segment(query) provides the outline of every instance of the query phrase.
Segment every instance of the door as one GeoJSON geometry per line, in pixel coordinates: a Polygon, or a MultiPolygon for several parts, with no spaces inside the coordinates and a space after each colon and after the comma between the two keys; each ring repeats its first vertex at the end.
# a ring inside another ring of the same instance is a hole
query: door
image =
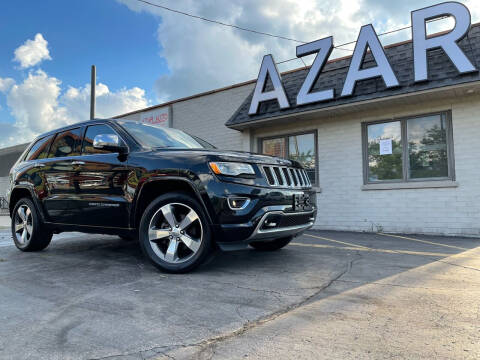
{"type": "Polygon", "coordinates": [[[45,196],[43,199],[43,205],[49,221],[57,223],[75,224],[75,220],[78,214],[78,209],[75,204],[77,200],[77,187],[74,169],[75,163],[78,159],[80,154],[82,134],[82,128],[74,128],[58,133],[55,138],[52,144],[47,158],[42,160],[38,160],[37,164],[43,172],[45,181],[45,196]]]}
{"type": "Polygon", "coordinates": [[[94,148],[93,141],[96,135],[116,135],[121,138],[113,128],[105,124],[87,126],[83,142],[82,154],[74,167],[78,198],[77,204],[79,215],[77,219],[77,224],[100,227],[128,228],[130,203],[126,193],[126,186],[128,173],[127,156],[101,149],[94,148]]]}

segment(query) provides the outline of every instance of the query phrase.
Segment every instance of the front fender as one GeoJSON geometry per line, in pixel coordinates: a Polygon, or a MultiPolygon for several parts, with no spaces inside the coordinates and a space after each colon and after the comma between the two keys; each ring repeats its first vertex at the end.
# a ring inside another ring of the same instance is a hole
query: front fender
{"type": "Polygon", "coordinates": [[[188,178],[180,176],[163,176],[161,177],[151,177],[141,182],[141,184],[138,188],[132,204],[131,221],[132,227],[136,227],[133,224],[137,224],[142,214],[139,213],[139,200],[142,196],[144,190],[148,184],[157,183],[161,186],[162,183],[178,182],[185,186],[187,186],[195,196],[203,208],[211,225],[215,219],[215,215],[207,194],[200,180],[196,177],[192,178],[193,177],[188,178]]]}

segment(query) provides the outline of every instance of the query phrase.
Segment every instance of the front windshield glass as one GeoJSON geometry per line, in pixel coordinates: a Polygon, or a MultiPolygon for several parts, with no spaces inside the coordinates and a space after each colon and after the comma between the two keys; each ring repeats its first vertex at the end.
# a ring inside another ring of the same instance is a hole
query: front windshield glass
{"type": "Polygon", "coordinates": [[[211,149],[216,147],[203,140],[196,137],[191,136],[180,130],[169,128],[165,128],[133,121],[117,121],[121,126],[135,138],[135,140],[143,146],[151,148],[172,148],[185,149],[206,148],[211,149]]]}

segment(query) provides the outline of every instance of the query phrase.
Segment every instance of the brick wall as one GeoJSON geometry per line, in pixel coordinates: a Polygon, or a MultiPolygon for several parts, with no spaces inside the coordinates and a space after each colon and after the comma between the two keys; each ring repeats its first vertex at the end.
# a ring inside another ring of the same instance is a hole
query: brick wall
{"type": "MultiPolygon", "coordinates": [[[[451,103],[445,101],[398,107],[385,106],[375,111],[339,116],[331,116],[306,122],[293,121],[291,125],[264,128],[255,132],[255,138],[284,133],[314,129],[318,129],[318,158],[320,185],[318,196],[318,205],[319,211],[315,227],[321,229],[364,231],[376,231],[475,236],[480,236],[480,168],[478,159],[480,152],[480,99],[479,95],[451,103]],[[361,122],[413,115],[443,110],[452,110],[456,180],[459,187],[408,189],[380,190],[362,191],[363,180],[361,122]]],[[[253,141],[253,148],[256,148],[257,141],[253,141]]]]}
{"type": "Polygon", "coordinates": [[[186,101],[174,103],[172,107],[173,127],[187,132],[197,136],[211,143],[221,149],[236,150],[242,150],[243,146],[242,138],[243,136],[241,132],[227,128],[224,124],[234,113],[253,89],[255,84],[254,83],[199,97],[186,101]]]}

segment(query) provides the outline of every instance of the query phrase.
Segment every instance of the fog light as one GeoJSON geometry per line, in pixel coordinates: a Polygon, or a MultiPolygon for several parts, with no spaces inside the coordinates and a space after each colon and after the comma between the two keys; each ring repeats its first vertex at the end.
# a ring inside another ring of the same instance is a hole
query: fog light
{"type": "Polygon", "coordinates": [[[228,198],[228,204],[231,210],[242,210],[246,208],[250,202],[250,199],[245,197],[234,197],[232,198],[228,198]]]}

